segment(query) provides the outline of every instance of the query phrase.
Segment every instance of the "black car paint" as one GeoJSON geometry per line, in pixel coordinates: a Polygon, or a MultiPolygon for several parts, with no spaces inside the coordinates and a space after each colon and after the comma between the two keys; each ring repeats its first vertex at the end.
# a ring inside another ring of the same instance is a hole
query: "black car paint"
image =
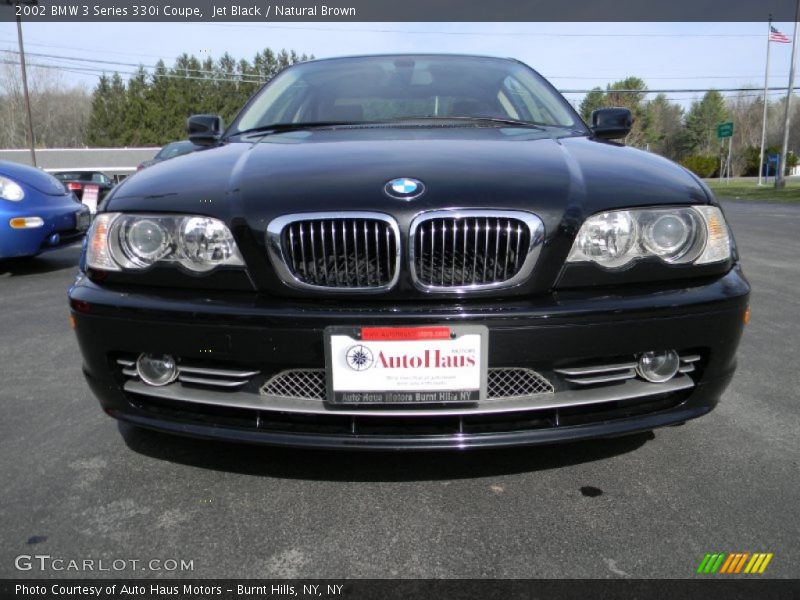
{"type": "Polygon", "coordinates": [[[344,448],[421,449],[528,444],[628,433],[680,422],[712,411],[732,376],[750,290],[735,253],[729,261],[701,267],[667,265],[658,260],[642,261],[613,273],[591,265],[563,265],[580,225],[591,213],[618,208],[716,203],[707,187],[687,170],[663,158],[576,132],[493,127],[346,127],[229,138],[219,146],[156,165],[118,185],[102,206],[106,211],[203,214],[221,219],[231,227],[248,269],[222,269],[205,276],[190,275],[173,268],[157,267],[146,273],[83,273],[69,292],[87,380],[108,414],[138,425],[188,435],[287,445],[344,448]],[[324,327],[331,325],[417,325],[439,323],[483,324],[490,328],[490,365],[557,365],[600,357],[627,355],[658,348],[696,351],[705,361],[691,393],[651,413],[618,417],[562,427],[472,435],[398,435],[371,436],[276,432],[148,411],[125,392],[112,360],[122,353],[171,353],[188,359],[215,359],[276,370],[287,367],[321,367],[324,327]],[[265,230],[271,219],[291,212],[370,210],[388,213],[397,220],[404,245],[411,219],[423,211],[452,207],[524,210],[537,214],[545,224],[545,244],[532,277],[514,289],[469,294],[425,293],[413,287],[405,263],[397,287],[373,298],[292,289],[277,278],[267,256],[265,230]],[[424,181],[426,193],[411,202],[389,199],[382,191],[386,181],[398,177],[411,177],[424,181]]]}

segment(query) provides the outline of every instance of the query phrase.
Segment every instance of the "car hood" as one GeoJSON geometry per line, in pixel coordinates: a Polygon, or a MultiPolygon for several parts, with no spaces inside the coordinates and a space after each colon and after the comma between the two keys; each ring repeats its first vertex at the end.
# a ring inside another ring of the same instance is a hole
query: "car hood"
{"type": "Polygon", "coordinates": [[[556,138],[545,132],[517,128],[383,129],[303,131],[267,136],[259,143],[232,143],[213,149],[182,156],[153,165],[119,185],[107,209],[197,212],[223,217],[242,216],[249,218],[293,211],[340,210],[381,210],[393,213],[447,207],[478,207],[522,209],[562,213],[569,206],[576,206],[581,213],[626,206],[708,202],[707,194],[696,178],[680,166],[658,156],[622,146],[580,137],[556,138]],[[389,198],[383,192],[386,181],[400,177],[409,177],[424,181],[426,192],[411,202],[389,198]]]}
{"type": "Polygon", "coordinates": [[[8,177],[23,185],[29,186],[44,194],[62,196],[67,193],[63,184],[49,174],[37,168],[17,163],[6,161],[0,161],[0,175],[8,177]]]}

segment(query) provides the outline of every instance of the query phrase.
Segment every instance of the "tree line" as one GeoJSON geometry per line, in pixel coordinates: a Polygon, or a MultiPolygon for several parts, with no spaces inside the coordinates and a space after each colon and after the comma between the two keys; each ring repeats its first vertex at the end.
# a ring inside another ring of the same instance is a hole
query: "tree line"
{"type": "MultiPolygon", "coordinates": [[[[119,73],[102,75],[91,92],[80,86],[69,85],[67,76],[57,71],[33,67],[29,71],[35,137],[39,147],[82,147],[159,146],[185,137],[186,116],[199,113],[221,114],[227,123],[258,88],[285,67],[314,57],[292,51],[264,49],[250,60],[234,58],[227,53],[217,59],[181,54],[169,68],[162,59],[149,71],[142,67],[126,79],[119,73]]],[[[587,123],[594,109],[607,106],[625,106],[634,113],[635,122],[625,144],[660,154],[683,164],[703,177],[712,177],[718,173],[723,146],[716,137],[716,125],[728,121],[734,122],[732,169],[733,176],[757,176],[761,133],[763,98],[759,93],[747,92],[725,97],[718,91],[709,91],[685,109],[662,93],[652,96],[642,78],[629,77],[589,91],[577,108],[587,123]]],[[[26,115],[18,66],[9,61],[0,62],[0,148],[22,148],[27,146],[26,115]]],[[[769,101],[767,131],[767,153],[776,154],[782,141],[785,98],[769,101]]],[[[789,147],[800,149],[800,101],[793,102],[789,147]]],[[[791,154],[787,165],[794,166],[798,160],[791,154]]]]}
{"type": "Polygon", "coordinates": [[[226,53],[217,60],[210,58],[203,60],[188,54],[179,55],[172,67],[167,67],[161,59],[150,74],[142,66],[126,81],[117,73],[110,76],[102,75],[92,95],[91,110],[85,140],[91,146],[102,147],[160,145],[186,137],[186,118],[192,114],[208,113],[221,115],[227,124],[244,104],[263,84],[287,66],[314,58],[283,50],[277,53],[267,48],[256,55],[252,61],[238,60],[226,53]]]}
{"type": "MultiPolygon", "coordinates": [[[[702,177],[718,176],[722,155],[727,156],[727,140],[723,142],[716,137],[717,125],[726,122],[734,122],[731,172],[733,176],[758,176],[764,102],[762,94],[742,92],[726,98],[716,90],[707,91],[701,99],[692,102],[688,111],[661,92],[649,100],[646,83],[639,77],[630,77],[607,85],[605,89],[595,88],[585,96],[579,107],[582,116],[588,123],[592,110],[603,107],[618,106],[630,109],[636,119],[625,144],[654,152],[681,163],[702,177]]],[[[768,102],[768,117],[765,155],[778,153],[782,142],[785,99],[768,102]]],[[[793,114],[790,131],[789,148],[798,148],[800,144],[800,104],[795,97],[792,104],[793,114]]],[[[797,155],[790,154],[786,166],[791,167],[797,165],[797,155]]]]}

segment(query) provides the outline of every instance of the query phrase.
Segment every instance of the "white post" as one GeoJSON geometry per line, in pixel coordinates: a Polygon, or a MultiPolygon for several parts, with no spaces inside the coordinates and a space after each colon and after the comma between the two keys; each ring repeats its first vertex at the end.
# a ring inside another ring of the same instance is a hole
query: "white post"
{"type": "Polygon", "coordinates": [[[767,121],[768,91],[768,80],[770,57],[771,14],[768,23],[768,28],[766,60],[764,91],[764,96],[763,100],[764,104],[763,110],[762,129],[762,135],[760,153],[758,176],[758,185],[762,186],[762,177],[766,139],[767,121]]]}
{"type": "Polygon", "coordinates": [[[730,183],[731,175],[731,170],[732,148],[732,135],[729,139],[729,145],[727,161],[727,182],[730,183]]]}
{"type": "Polygon", "coordinates": [[[795,63],[797,43],[798,27],[798,19],[800,19],[800,0],[797,0],[793,39],[792,40],[792,45],[791,62],[785,110],[784,125],[784,132],[782,150],[779,160],[779,166],[775,184],[775,188],[783,188],[786,184],[784,172],[785,173],[788,148],[790,120],[791,116],[791,102],[793,94],[795,70],[795,63]]]}

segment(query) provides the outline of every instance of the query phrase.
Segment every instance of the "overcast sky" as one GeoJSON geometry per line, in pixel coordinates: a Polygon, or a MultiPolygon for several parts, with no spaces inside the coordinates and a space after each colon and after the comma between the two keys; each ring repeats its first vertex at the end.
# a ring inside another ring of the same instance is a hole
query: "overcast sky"
{"type": "MultiPolygon", "coordinates": [[[[763,86],[767,23],[310,23],[272,24],[250,23],[23,23],[29,62],[61,66],[128,71],[133,67],[87,62],[99,60],[151,65],[160,57],[169,64],[181,53],[218,57],[226,51],[235,57],[250,59],[258,50],[287,48],[321,57],[370,53],[430,51],[468,53],[516,57],[532,66],[562,90],[592,88],[631,75],[642,77],[651,89],[763,86]],[[80,58],[84,61],[69,60],[63,57],[80,58]]],[[[770,85],[787,85],[791,44],[772,44],[770,85]]],[[[17,50],[15,23],[0,23],[0,50],[17,50]]],[[[80,74],[64,70],[63,78],[93,87],[99,74],[80,74]]],[[[700,93],[668,93],[669,97],[685,104],[700,93]]],[[[791,37],[793,23],[775,23],[776,27],[791,37]]],[[[566,94],[570,100],[580,100],[580,95],[566,94]]]]}

